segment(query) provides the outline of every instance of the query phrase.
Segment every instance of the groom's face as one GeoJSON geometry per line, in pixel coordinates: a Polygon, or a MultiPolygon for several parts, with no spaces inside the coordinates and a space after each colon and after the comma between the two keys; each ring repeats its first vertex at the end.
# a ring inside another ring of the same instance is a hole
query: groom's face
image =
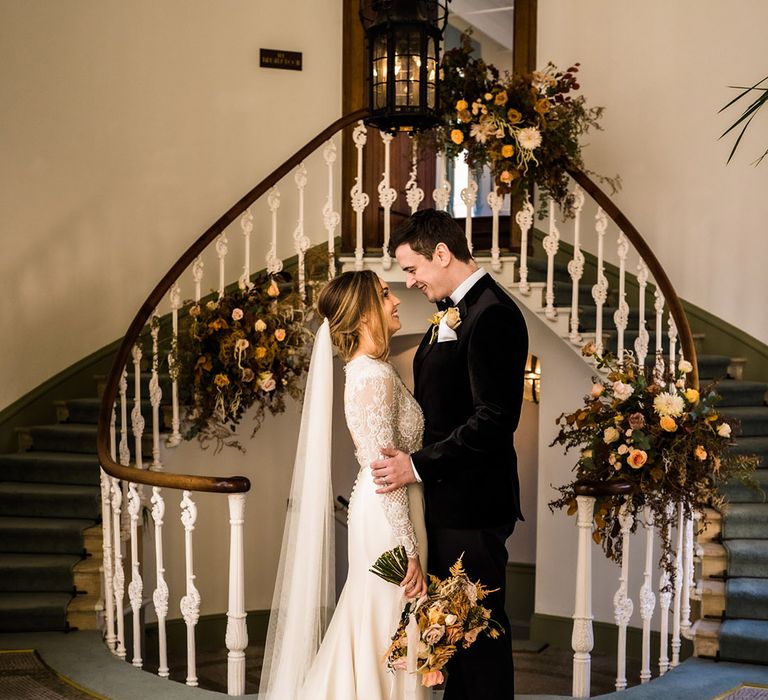
{"type": "Polygon", "coordinates": [[[441,247],[445,244],[439,243],[431,260],[413,251],[409,244],[402,244],[395,250],[395,256],[400,266],[406,274],[406,285],[409,289],[414,287],[420,290],[429,301],[434,303],[443,299],[451,293],[445,269],[445,259],[441,247]]]}

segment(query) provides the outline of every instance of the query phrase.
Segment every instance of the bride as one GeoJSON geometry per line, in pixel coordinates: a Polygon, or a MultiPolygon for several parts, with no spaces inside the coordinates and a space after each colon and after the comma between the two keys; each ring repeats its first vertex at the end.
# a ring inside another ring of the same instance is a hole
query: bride
{"type": "Polygon", "coordinates": [[[371,700],[427,698],[427,689],[418,684],[413,673],[387,671],[384,657],[400,619],[405,600],[425,595],[427,587],[422,563],[427,561],[422,484],[415,484],[378,496],[369,465],[388,447],[411,453],[421,448],[424,415],[388,360],[390,337],[402,327],[398,314],[399,299],[372,271],[346,272],[328,283],[318,298],[318,309],[325,319],[316,336],[305,395],[301,429],[259,692],[261,700],[371,700]],[[333,605],[332,502],[330,479],[330,419],[332,407],[332,343],[345,363],[344,412],[360,467],[348,506],[348,576],[333,616],[323,637],[324,624],[333,605]],[[399,588],[368,571],[381,554],[402,544],[408,556],[407,573],[399,588]]]}

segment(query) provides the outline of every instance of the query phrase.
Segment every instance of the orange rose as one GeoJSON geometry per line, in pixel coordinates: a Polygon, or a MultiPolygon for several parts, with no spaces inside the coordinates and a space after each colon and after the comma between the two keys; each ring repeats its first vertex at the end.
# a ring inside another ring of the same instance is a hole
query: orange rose
{"type": "Polygon", "coordinates": [[[510,144],[506,144],[501,148],[501,153],[504,158],[509,158],[513,156],[514,152],[514,146],[510,144]]]}
{"type": "Polygon", "coordinates": [[[666,415],[662,416],[659,423],[661,428],[665,431],[670,432],[675,432],[677,429],[677,425],[675,421],[671,416],[666,415]]]}
{"type": "Polygon", "coordinates": [[[273,298],[279,296],[280,292],[279,288],[275,280],[273,278],[267,291],[268,296],[273,297],[273,298]]]}
{"type": "Polygon", "coordinates": [[[698,445],[695,449],[694,453],[695,457],[701,461],[706,460],[708,455],[706,451],[702,445],[698,445]]]}
{"type": "Polygon", "coordinates": [[[259,346],[255,348],[254,355],[257,360],[263,359],[266,356],[267,352],[266,348],[262,346],[259,346]]]}
{"type": "Polygon", "coordinates": [[[548,98],[543,98],[538,100],[534,107],[535,111],[542,115],[548,112],[550,108],[550,104],[548,98]]]}
{"type": "Polygon", "coordinates": [[[285,339],[286,335],[286,331],[281,328],[276,330],[274,334],[277,341],[281,342],[285,339]]]}
{"type": "Polygon", "coordinates": [[[455,144],[460,145],[464,139],[464,135],[462,131],[458,129],[453,129],[450,135],[451,139],[455,144]]]}
{"type": "Polygon", "coordinates": [[[458,101],[457,100],[456,107],[457,112],[459,112],[467,110],[469,105],[468,104],[465,100],[462,99],[458,101]]]}
{"type": "Polygon", "coordinates": [[[444,678],[442,672],[438,670],[434,670],[422,674],[422,685],[426,687],[431,687],[439,684],[443,682],[444,678]]]}
{"type": "Polygon", "coordinates": [[[515,124],[521,121],[522,117],[521,113],[517,109],[512,108],[507,111],[507,118],[511,124],[515,124]]]}
{"type": "Polygon", "coordinates": [[[644,450],[634,449],[630,451],[630,452],[627,458],[627,464],[634,469],[639,469],[646,463],[647,459],[647,454],[644,450]]]}
{"type": "Polygon", "coordinates": [[[502,91],[497,93],[495,97],[495,105],[502,106],[506,104],[508,100],[508,96],[506,91],[502,91]]]}
{"type": "Polygon", "coordinates": [[[458,119],[464,123],[468,123],[472,121],[472,116],[468,110],[464,109],[458,113],[458,119]]]}
{"type": "Polygon", "coordinates": [[[221,374],[217,374],[213,382],[219,387],[223,387],[229,385],[230,382],[228,376],[221,374]]]}
{"type": "Polygon", "coordinates": [[[499,176],[500,180],[505,183],[509,183],[512,179],[512,174],[507,170],[503,170],[499,176]]]}

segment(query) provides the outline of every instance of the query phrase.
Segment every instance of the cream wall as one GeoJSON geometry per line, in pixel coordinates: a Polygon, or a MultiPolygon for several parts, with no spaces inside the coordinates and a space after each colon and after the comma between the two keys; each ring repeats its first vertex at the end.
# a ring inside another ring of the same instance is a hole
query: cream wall
{"type": "Polygon", "coordinates": [[[302,1],[232,0],[216,3],[199,0],[100,0],[70,0],[66,2],[0,0],[0,234],[1,238],[0,351],[4,368],[0,391],[1,409],[52,375],[120,336],[154,284],[194,239],[273,168],[341,114],[341,3],[337,0],[302,1]],[[259,47],[303,51],[303,72],[259,68],[259,47]]]}
{"type": "Polygon", "coordinates": [[[576,61],[581,61],[580,84],[591,105],[605,105],[604,131],[590,136],[585,152],[586,166],[602,174],[621,174],[625,188],[614,198],[652,247],[682,297],[747,331],[763,342],[768,342],[768,318],[763,307],[768,292],[766,226],[768,219],[768,160],[756,168],[749,164],[768,147],[768,109],[755,118],[730,166],[725,164],[734,139],[718,141],[718,137],[741,111],[717,112],[738,93],[726,86],[752,84],[766,76],[764,27],[768,24],[768,4],[761,0],[742,0],[736,3],[719,0],[654,0],[638,3],[631,0],[547,0],[538,4],[538,65],[551,60],[564,69],[576,61]]]}

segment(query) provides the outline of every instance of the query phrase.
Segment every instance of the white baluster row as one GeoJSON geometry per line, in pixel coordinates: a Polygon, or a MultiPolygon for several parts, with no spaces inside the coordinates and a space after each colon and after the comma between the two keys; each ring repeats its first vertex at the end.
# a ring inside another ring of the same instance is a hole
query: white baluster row
{"type": "Polygon", "coordinates": [[[577,187],[574,194],[574,251],[573,258],[568,264],[568,269],[572,282],[572,296],[569,339],[574,345],[581,345],[582,339],[579,329],[579,285],[583,275],[585,258],[581,250],[580,229],[581,212],[585,201],[585,197],[582,189],[577,187]]]}
{"type": "Polygon", "coordinates": [[[378,187],[379,202],[383,210],[383,232],[382,265],[385,270],[390,270],[392,263],[389,249],[391,218],[391,209],[397,197],[397,193],[395,189],[391,187],[390,181],[391,175],[391,144],[394,138],[393,134],[385,132],[380,132],[384,147],[384,171],[378,187]]]}

